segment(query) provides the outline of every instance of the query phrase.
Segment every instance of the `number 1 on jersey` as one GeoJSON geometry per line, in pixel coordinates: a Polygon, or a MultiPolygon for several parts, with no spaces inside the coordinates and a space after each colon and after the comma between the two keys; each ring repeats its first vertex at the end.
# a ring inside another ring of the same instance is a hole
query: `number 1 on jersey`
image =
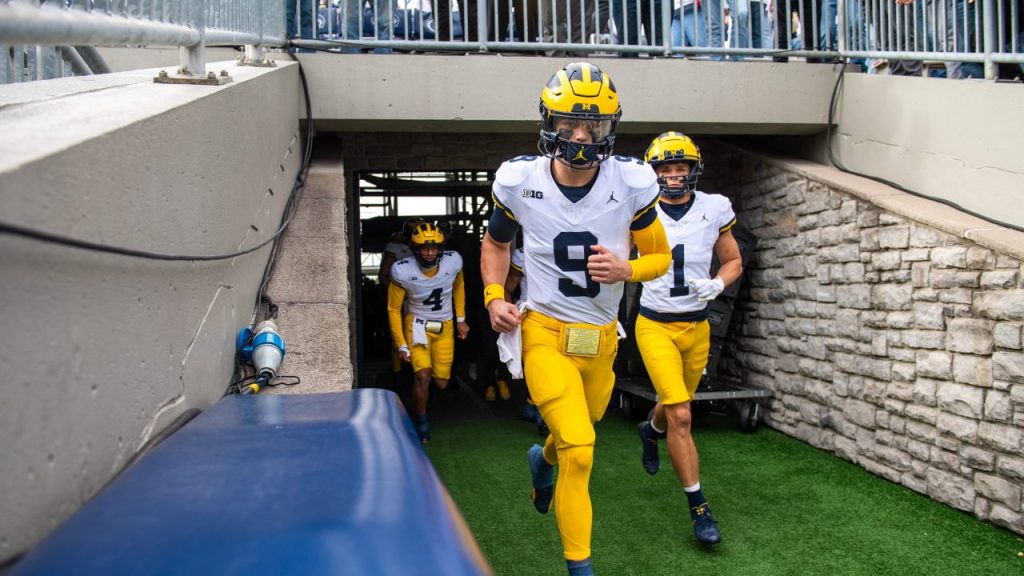
{"type": "Polygon", "coordinates": [[[670,296],[675,297],[688,295],[690,291],[685,279],[685,244],[678,244],[672,248],[672,260],[673,282],[674,286],[670,288],[670,296]]]}

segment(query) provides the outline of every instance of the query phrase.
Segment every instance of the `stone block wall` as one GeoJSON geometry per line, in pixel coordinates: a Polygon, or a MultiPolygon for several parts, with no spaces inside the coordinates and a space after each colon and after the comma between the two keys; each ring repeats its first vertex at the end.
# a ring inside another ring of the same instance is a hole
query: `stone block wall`
{"type": "MultiPolygon", "coordinates": [[[[1024,352],[1022,346],[1024,303],[1023,233],[1016,250],[987,246],[924,222],[915,213],[903,214],[878,207],[869,194],[858,194],[856,180],[877,188],[875,183],[846,176],[841,186],[806,171],[800,163],[757,156],[724,146],[705,146],[708,168],[704,189],[731,197],[740,223],[751,229],[759,241],[753,262],[746,268],[745,301],[734,315],[733,338],[723,355],[721,368],[755,386],[771,389],[773,396],[765,415],[767,425],[856,463],[871,472],[1018,533],[1023,533],[1024,441],[1024,352]]],[[[819,175],[838,171],[818,167],[819,175]]]]}

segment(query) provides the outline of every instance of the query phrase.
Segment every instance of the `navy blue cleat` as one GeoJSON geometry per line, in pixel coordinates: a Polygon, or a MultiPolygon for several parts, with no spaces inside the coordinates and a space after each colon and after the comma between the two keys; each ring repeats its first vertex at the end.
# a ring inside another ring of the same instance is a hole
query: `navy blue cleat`
{"type": "Polygon", "coordinates": [[[649,475],[654,475],[658,472],[660,465],[660,458],[658,446],[659,435],[653,429],[648,421],[638,424],[638,433],[642,442],[642,463],[645,470],[649,475]]]}
{"type": "Polygon", "coordinates": [[[567,560],[568,576],[593,576],[594,574],[592,566],[591,558],[587,558],[579,561],[567,560]]]}
{"type": "Polygon", "coordinates": [[[425,444],[429,443],[430,438],[429,425],[426,415],[418,418],[419,421],[415,424],[415,429],[421,443],[425,444]]]}
{"type": "Polygon", "coordinates": [[[538,512],[545,514],[550,510],[553,493],[553,467],[544,460],[542,446],[535,444],[528,450],[528,456],[533,486],[532,497],[533,503],[538,512]]]}
{"type": "Polygon", "coordinates": [[[696,539],[699,543],[707,545],[720,543],[722,539],[717,524],[712,515],[709,505],[706,502],[691,509],[691,516],[696,539]]]}

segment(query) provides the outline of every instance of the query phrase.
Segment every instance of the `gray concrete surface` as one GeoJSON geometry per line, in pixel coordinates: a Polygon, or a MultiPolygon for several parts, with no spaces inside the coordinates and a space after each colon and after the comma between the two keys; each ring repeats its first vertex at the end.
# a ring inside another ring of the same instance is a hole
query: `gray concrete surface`
{"type": "MultiPolygon", "coordinates": [[[[846,76],[837,116],[837,127],[832,142],[839,161],[851,170],[884,178],[912,190],[956,203],[968,210],[1024,227],[1024,204],[1020,200],[1024,187],[1024,156],[1020,153],[1024,143],[1024,91],[1019,83],[997,83],[980,80],[948,81],[924,78],[913,78],[856,74],[846,76]]],[[[821,155],[824,150],[818,149],[818,161],[827,162],[821,155]]],[[[982,224],[980,228],[991,228],[990,224],[982,224]]]]}
{"type": "MultiPolygon", "coordinates": [[[[236,330],[248,324],[270,246],[246,256],[213,262],[164,262],[101,254],[5,235],[0,235],[0,311],[6,325],[0,355],[0,547],[0,562],[38,541],[96,493],[155,434],[188,408],[205,408],[219,399],[231,378],[236,330]]],[[[228,69],[235,81],[218,87],[153,84],[154,70],[0,87],[0,221],[92,242],[170,254],[197,255],[225,254],[257,244],[275,230],[300,162],[297,66],[287,63],[273,69],[237,68],[230,61],[216,67],[228,69]]]]}
{"type": "Polygon", "coordinates": [[[350,308],[351,292],[346,221],[343,168],[339,160],[319,159],[313,163],[293,222],[285,236],[282,253],[276,271],[268,288],[268,295],[280,306],[278,327],[286,343],[287,353],[279,373],[283,375],[298,375],[302,381],[294,387],[273,387],[268,392],[286,394],[351,390],[354,379],[354,370],[350,348],[350,308]]]}
{"type": "MultiPolygon", "coordinates": [[[[465,132],[486,131],[519,132],[535,129],[540,91],[552,74],[571,59],[491,55],[450,56],[436,55],[350,55],[316,53],[298,55],[312,87],[311,98],[317,125],[320,130],[465,132]]],[[[606,57],[590,59],[612,76],[625,110],[621,130],[625,133],[654,133],[669,125],[685,131],[706,134],[807,134],[824,130],[835,72],[831,66],[794,66],[764,61],[727,63],[673,59],[623,59],[606,57]]]]}

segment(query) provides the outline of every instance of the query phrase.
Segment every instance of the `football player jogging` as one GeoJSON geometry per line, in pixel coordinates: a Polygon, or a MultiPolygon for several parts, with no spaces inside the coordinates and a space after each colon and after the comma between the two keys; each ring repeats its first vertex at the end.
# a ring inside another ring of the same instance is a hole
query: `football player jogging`
{"type": "Polygon", "coordinates": [[[617,314],[624,281],[640,282],[658,277],[666,271],[671,257],[662,226],[654,209],[659,192],[652,168],[637,159],[612,155],[616,126],[621,114],[616,90],[609,76],[590,63],[570,63],[554,74],[542,91],[540,102],[541,128],[539,146],[542,156],[522,156],[504,162],[496,173],[493,189],[495,208],[482,244],[481,269],[485,287],[484,299],[493,329],[504,334],[521,327],[524,370],[528,388],[550,430],[543,447],[535,444],[528,452],[535,509],[546,514],[553,505],[570,576],[593,575],[591,561],[592,506],[588,486],[594,459],[595,423],[604,414],[614,386],[613,360],[617,350],[617,314]],[[518,308],[504,298],[504,282],[510,266],[510,244],[520,227],[523,233],[524,267],[529,283],[526,312],[520,317],[518,308]],[[640,256],[628,261],[632,244],[637,246],[640,256]],[[558,466],[558,479],[554,482],[554,466],[558,466]]]}
{"type": "Polygon", "coordinates": [[[468,336],[469,327],[465,320],[465,286],[462,271],[462,258],[457,252],[443,250],[445,237],[437,227],[429,223],[421,223],[412,232],[411,241],[414,258],[406,258],[395,263],[391,270],[391,283],[388,289],[388,317],[394,346],[403,361],[411,362],[414,375],[413,390],[415,427],[421,442],[427,443],[430,437],[428,420],[426,415],[431,381],[441,390],[447,388],[454,354],[454,333],[462,340],[468,336]],[[403,301],[406,307],[404,326],[402,317],[403,301]],[[453,303],[455,319],[453,327],[453,303]]]}
{"type": "Polygon", "coordinates": [[[731,231],[736,219],[730,201],[724,196],[699,192],[695,187],[703,169],[700,151],[690,138],[678,132],[667,132],[654,139],[645,154],[645,160],[655,169],[662,194],[656,212],[665,229],[672,254],[672,261],[668,272],[644,284],[635,331],[637,345],[649,375],[659,396],[652,418],[638,427],[642,443],[642,464],[648,474],[656,474],[659,467],[658,439],[667,436],[669,456],[687,499],[696,540],[704,545],[721,542],[720,532],[701,489],[697,450],[691,434],[691,402],[708,360],[710,345],[710,332],[706,305],[741,275],[742,267],[739,249],[731,231]],[[721,264],[716,278],[709,277],[713,254],[721,264]]]}
{"type": "MultiPolygon", "coordinates": [[[[421,223],[425,221],[421,218],[416,217],[406,220],[403,226],[403,231],[394,232],[385,246],[379,269],[379,279],[386,292],[391,282],[391,269],[395,262],[413,256],[410,246],[412,231],[421,223]]],[[[399,392],[401,387],[402,362],[396,350],[392,347],[390,351],[392,375],[392,385],[395,392],[399,392]]]]}

